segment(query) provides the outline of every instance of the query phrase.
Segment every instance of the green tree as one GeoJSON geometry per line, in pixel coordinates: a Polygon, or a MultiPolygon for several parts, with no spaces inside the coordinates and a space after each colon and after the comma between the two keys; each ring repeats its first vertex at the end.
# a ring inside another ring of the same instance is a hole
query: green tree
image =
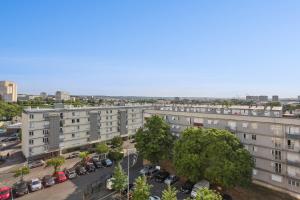
{"type": "Polygon", "coordinates": [[[114,137],[111,141],[112,147],[114,148],[118,148],[122,147],[123,143],[123,141],[122,137],[118,136],[114,137]]]}
{"type": "Polygon", "coordinates": [[[30,170],[28,166],[24,166],[18,169],[14,172],[14,177],[21,177],[20,180],[23,181],[24,175],[31,173],[30,172],[30,170]]]}
{"type": "Polygon", "coordinates": [[[105,154],[109,152],[109,148],[105,143],[101,143],[97,145],[96,148],[96,152],[99,154],[105,154]]]}
{"type": "Polygon", "coordinates": [[[207,188],[202,188],[198,190],[195,200],[222,200],[222,196],[218,193],[214,191],[207,188]]]}
{"type": "Polygon", "coordinates": [[[140,128],[137,132],[135,139],[136,141],[136,147],[140,155],[144,158],[150,161],[155,164],[158,164],[160,160],[169,159],[171,158],[171,153],[170,148],[172,150],[175,138],[170,134],[170,127],[161,117],[154,115],[146,120],[144,128],[140,128]]]}
{"type": "Polygon", "coordinates": [[[209,129],[188,129],[183,132],[182,136],[176,143],[174,149],[174,157],[173,162],[178,174],[186,177],[192,181],[196,182],[204,178],[212,183],[217,184],[223,187],[228,188],[236,186],[246,186],[251,183],[252,171],[254,165],[252,157],[247,150],[245,150],[239,140],[231,133],[225,130],[209,129]]]}
{"type": "Polygon", "coordinates": [[[143,199],[148,200],[150,196],[150,193],[151,185],[148,184],[145,176],[139,176],[135,181],[135,189],[133,190],[132,197],[133,200],[139,200],[143,199]]]}
{"type": "Polygon", "coordinates": [[[121,192],[127,187],[128,182],[128,178],[126,174],[124,172],[120,164],[116,164],[118,165],[115,168],[114,173],[112,179],[112,188],[120,193],[121,196],[121,192]]]}
{"type": "Polygon", "coordinates": [[[54,173],[56,173],[65,162],[65,158],[61,156],[57,156],[59,157],[55,157],[50,159],[46,161],[46,166],[52,166],[54,169],[54,173]]]}
{"type": "Polygon", "coordinates": [[[82,164],[86,163],[88,161],[89,157],[89,152],[87,151],[83,151],[85,152],[81,152],[80,151],[79,156],[82,160],[81,159],[82,164]]]}
{"type": "Polygon", "coordinates": [[[162,193],[162,200],[177,200],[177,193],[176,189],[172,187],[169,185],[168,185],[167,189],[165,189],[162,193]]]}
{"type": "Polygon", "coordinates": [[[120,148],[115,148],[117,149],[113,149],[109,152],[108,157],[112,160],[118,162],[119,162],[123,159],[124,155],[123,151],[122,153],[120,148]]]}

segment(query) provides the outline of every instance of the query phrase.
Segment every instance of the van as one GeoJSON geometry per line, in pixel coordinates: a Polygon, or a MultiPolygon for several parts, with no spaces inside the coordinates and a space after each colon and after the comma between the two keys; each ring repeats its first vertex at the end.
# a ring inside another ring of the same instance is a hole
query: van
{"type": "Polygon", "coordinates": [[[202,188],[208,188],[209,190],[210,184],[207,180],[201,180],[201,181],[195,184],[193,188],[191,193],[191,197],[194,198],[197,196],[197,191],[202,188]]]}

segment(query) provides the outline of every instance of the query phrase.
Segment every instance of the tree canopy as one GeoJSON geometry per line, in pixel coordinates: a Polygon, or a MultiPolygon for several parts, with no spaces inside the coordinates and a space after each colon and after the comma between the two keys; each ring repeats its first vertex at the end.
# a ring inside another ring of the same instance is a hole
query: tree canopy
{"type": "Polygon", "coordinates": [[[85,163],[88,161],[89,157],[89,152],[85,151],[84,152],[80,152],[79,155],[79,157],[83,160],[80,162],[85,163]]]}
{"type": "Polygon", "coordinates": [[[99,154],[105,154],[109,152],[109,148],[105,143],[101,143],[97,145],[96,148],[96,152],[99,154]]]}
{"type": "Polygon", "coordinates": [[[21,177],[21,181],[23,181],[24,174],[25,175],[30,173],[30,170],[28,166],[24,166],[20,168],[15,171],[14,176],[15,177],[21,177]]]}
{"type": "Polygon", "coordinates": [[[14,117],[17,116],[21,116],[22,111],[22,107],[17,104],[13,103],[7,103],[3,101],[0,100],[0,120],[10,120],[14,117]]]}
{"type": "Polygon", "coordinates": [[[222,196],[218,193],[214,191],[207,188],[200,188],[202,189],[198,190],[195,200],[222,200],[222,196]]]}
{"type": "Polygon", "coordinates": [[[174,188],[169,185],[168,186],[162,193],[162,200],[177,200],[177,192],[176,188],[174,188]]]}
{"type": "Polygon", "coordinates": [[[139,176],[135,181],[135,189],[133,190],[132,199],[135,200],[139,200],[143,199],[148,200],[150,196],[150,193],[151,185],[148,184],[145,176],[139,176]]]}
{"type": "Polygon", "coordinates": [[[249,152],[243,148],[243,146],[233,134],[225,130],[196,128],[191,128],[184,131],[181,138],[176,143],[174,149],[174,155],[173,162],[178,174],[186,177],[192,181],[196,182],[204,178],[211,182],[226,188],[238,185],[242,186],[246,186],[251,183],[252,173],[252,169],[254,165],[253,160],[249,152]]]}
{"type": "Polygon", "coordinates": [[[64,163],[65,162],[65,158],[61,156],[57,156],[59,157],[55,157],[50,159],[46,161],[46,166],[53,166],[54,170],[54,172],[55,174],[64,163]]]}
{"type": "Polygon", "coordinates": [[[170,134],[170,127],[161,117],[154,115],[146,120],[144,127],[139,129],[136,134],[135,141],[136,139],[136,147],[140,155],[144,158],[154,163],[158,163],[160,160],[169,159],[171,158],[171,153],[170,148],[172,150],[175,138],[170,134]]]}
{"type": "Polygon", "coordinates": [[[123,145],[123,141],[122,137],[118,136],[114,137],[111,141],[112,147],[115,148],[119,148],[123,145]]]}
{"type": "Polygon", "coordinates": [[[120,164],[116,164],[118,165],[115,168],[114,173],[112,179],[112,188],[117,191],[121,193],[121,191],[125,189],[127,186],[128,182],[128,178],[126,174],[124,172],[120,164]]]}

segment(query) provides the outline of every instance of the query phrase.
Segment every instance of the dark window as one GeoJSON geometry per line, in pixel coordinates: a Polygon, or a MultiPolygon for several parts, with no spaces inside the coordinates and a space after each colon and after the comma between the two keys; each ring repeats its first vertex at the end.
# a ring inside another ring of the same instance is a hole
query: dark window
{"type": "Polygon", "coordinates": [[[72,138],[75,138],[75,134],[72,134],[72,138]]]}
{"type": "Polygon", "coordinates": [[[32,132],[31,130],[29,133],[30,136],[33,136],[34,134],[33,130],[32,132]]]}
{"type": "Polygon", "coordinates": [[[80,121],[80,119],[77,119],[78,124],[80,121]]]}
{"type": "Polygon", "coordinates": [[[72,119],[72,123],[75,123],[75,119],[72,119]]]}
{"type": "Polygon", "coordinates": [[[256,140],[256,135],[252,135],[252,140],[256,140]]]}

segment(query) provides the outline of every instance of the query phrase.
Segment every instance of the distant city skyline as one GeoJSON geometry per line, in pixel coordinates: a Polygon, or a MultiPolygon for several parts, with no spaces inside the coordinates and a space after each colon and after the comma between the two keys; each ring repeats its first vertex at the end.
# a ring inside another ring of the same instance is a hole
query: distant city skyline
{"type": "Polygon", "coordinates": [[[277,95],[281,98],[290,97],[296,98],[300,93],[299,87],[300,61],[300,21],[300,1],[293,0],[284,2],[268,0],[264,1],[160,1],[91,1],[87,2],[77,1],[40,1],[12,1],[1,2],[0,11],[0,24],[1,30],[0,45],[0,80],[10,80],[18,83],[18,93],[38,94],[43,91],[53,95],[57,90],[67,91],[75,95],[141,96],[200,97],[244,97],[248,95],[277,95]]]}

